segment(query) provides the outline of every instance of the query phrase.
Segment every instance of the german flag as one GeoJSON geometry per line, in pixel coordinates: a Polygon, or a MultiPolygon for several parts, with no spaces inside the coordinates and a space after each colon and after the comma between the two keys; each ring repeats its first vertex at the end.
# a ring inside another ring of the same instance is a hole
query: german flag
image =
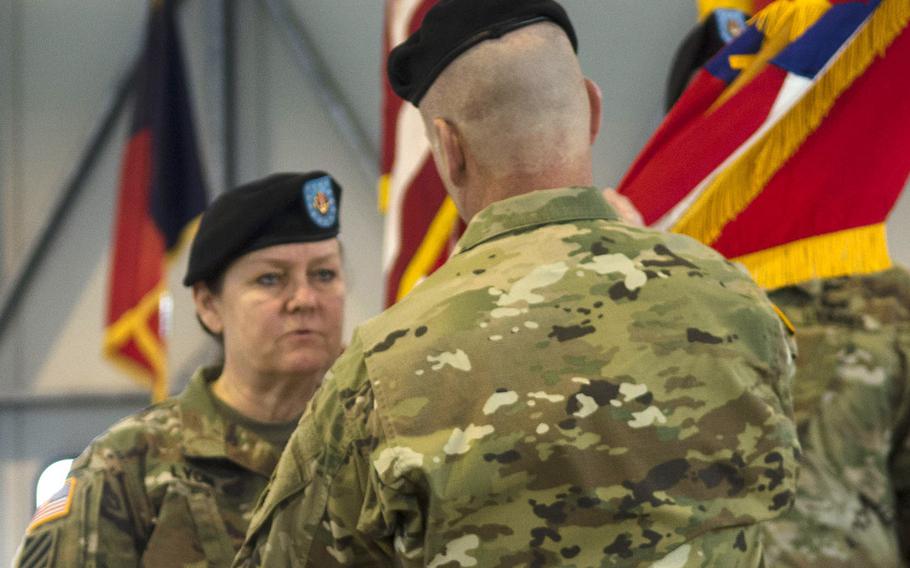
{"type": "MultiPolygon", "coordinates": [[[[385,306],[392,305],[406,295],[415,286],[445,262],[463,229],[456,208],[448,196],[436,170],[419,112],[413,105],[406,103],[393,92],[384,72],[383,95],[381,177],[379,185],[379,209],[386,215],[383,248],[383,269],[386,281],[385,306]]],[[[418,29],[424,17],[437,0],[388,0],[386,5],[383,61],[387,60],[388,52],[418,29]]]]}
{"type": "Polygon", "coordinates": [[[747,266],[761,286],[771,289],[810,279],[884,270],[890,266],[884,224],[910,173],[910,44],[910,0],[777,0],[752,18],[747,29],[702,68],[637,158],[617,189],[636,203],[648,225],[688,234],[747,266]]]}
{"type": "Polygon", "coordinates": [[[118,202],[115,223],[104,353],[151,388],[153,401],[167,397],[167,360],[162,305],[167,299],[165,280],[167,258],[175,254],[207,202],[207,192],[196,141],[173,1],[159,0],[150,5],[144,48],[136,75],[132,124],[121,168],[118,202]]]}

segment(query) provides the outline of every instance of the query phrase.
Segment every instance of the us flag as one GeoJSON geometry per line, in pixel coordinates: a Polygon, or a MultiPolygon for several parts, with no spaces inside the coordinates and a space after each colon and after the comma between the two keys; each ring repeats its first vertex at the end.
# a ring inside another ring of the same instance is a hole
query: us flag
{"type": "MultiPolygon", "coordinates": [[[[386,215],[383,248],[383,271],[385,279],[385,303],[387,307],[403,297],[415,286],[445,262],[463,228],[454,204],[448,197],[434,165],[419,112],[415,106],[405,102],[394,93],[383,71],[383,92],[381,177],[379,187],[379,208],[386,215]]],[[[390,50],[403,41],[419,27],[424,17],[437,0],[389,0],[386,4],[383,65],[390,50]]]]}

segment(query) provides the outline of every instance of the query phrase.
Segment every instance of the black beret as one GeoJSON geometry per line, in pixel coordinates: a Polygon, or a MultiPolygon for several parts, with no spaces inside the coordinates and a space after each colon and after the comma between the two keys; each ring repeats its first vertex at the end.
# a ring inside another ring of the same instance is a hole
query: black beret
{"type": "Polygon", "coordinates": [[[433,82],[451,62],[461,54],[482,41],[500,37],[519,28],[544,21],[552,21],[564,30],[577,53],[578,44],[574,29],[564,9],[555,0],[440,0],[426,15],[419,29],[405,41],[391,51],[388,58],[387,69],[389,81],[395,93],[417,106],[433,82]]]}
{"type": "Polygon", "coordinates": [[[748,16],[743,12],[733,9],[717,9],[695,27],[686,37],[676,52],[667,82],[665,101],[665,110],[669,111],[685,90],[693,74],[708,62],[713,56],[745,30],[748,16]]]}
{"type": "Polygon", "coordinates": [[[220,195],[204,212],[191,248],[187,272],[183,282],[186,286],[218,276],[234,260],[247,253],[274,245],[325,240],[336,237],[339,231],[338,217],[341,188],[331,176],[320,171],[305,173],[280,173],[244,185],[220,195]]]}

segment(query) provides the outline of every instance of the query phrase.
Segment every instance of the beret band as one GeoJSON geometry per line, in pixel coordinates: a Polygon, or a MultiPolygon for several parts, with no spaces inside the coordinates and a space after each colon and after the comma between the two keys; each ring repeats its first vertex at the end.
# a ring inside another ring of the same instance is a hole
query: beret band
{"type": "Polygon", "coordinates": [[[437,77],[460,55],[485,40],[498,38],[522,27],[546,21],[550,21],[562,28],[576,51],[578,45],[573,26],[563,8],[553,0],[441,0],[426,15],[419,29],[404,42],[390,52],[387,65],[388,79],[395,93],[417,106],[437,77]]]}

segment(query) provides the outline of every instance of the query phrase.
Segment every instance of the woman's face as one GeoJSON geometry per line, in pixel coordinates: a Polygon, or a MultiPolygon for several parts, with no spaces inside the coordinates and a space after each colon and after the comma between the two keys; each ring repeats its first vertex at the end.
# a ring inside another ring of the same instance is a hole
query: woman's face
{"type": "Polygon", "coordinates": [[[214,294],[203,284],[193,289],[199,317],[212,332],[224,335],[225,365],[231,365],[245,373],[261,376],[294,374],[309,375],[326,371],[340,353],[344,305],[346,289],[343,273],[339,242],[335,238],[324,241],[278,245],[250,252],[234,261],[225,272],[220,293],[214,294]]]}

